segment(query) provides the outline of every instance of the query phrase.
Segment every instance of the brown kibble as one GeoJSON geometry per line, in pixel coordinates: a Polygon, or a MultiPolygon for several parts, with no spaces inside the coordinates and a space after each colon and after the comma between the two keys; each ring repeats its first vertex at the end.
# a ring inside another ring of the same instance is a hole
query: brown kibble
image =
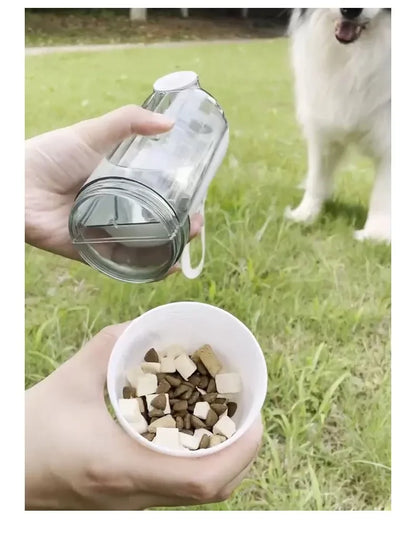
{"type": "Polygon", "coordinates": [[[187,403],[191,405],[194,404],[198,401],[200,394],[198,391],[196,391],[192,393],[187,403]]]}
{"type": "Polygon", "coordinates": [[[208,373],[208,371],[205,366],[200,359],[197,361],[195,361],[195,363],[197,367],[198,372],[202,375],[207,375],[208,373]]]}
{"type": "Polygon", "coordinates": [[[227,409],[227,406],[224,404],[220,404],[214,403],[211,405],[211,409],[219,416],[223,414],[227,409]]]}
{"type": "Polygon", "coordinates": [[[165,377],[164,377],[169,384],[174,387],[179,387],[177,386],[181,385],[182,380],[179,378],[175,376],[168,374],[166,374],[165,377]]]}
{"type": "Polygon", "coordinates": [[[156,409],[152,409],[149,411],[149,415],[151,418],[156,417],[158,418],[164,416],[164,411],[160,409],[154,408],[156,409]]]}
{"type": "Polygon", "coordinates": [[[205,423],[207,427],[212,427],[218,420],[218,416],[214,410],[210,409],[205,420],[205,423]]]}
{"type": "Polygon", "coordinates": [[[170,398],[170,405],[172,406],[176,403],[180,401],[183,401],[178,398],[170,398]]]}
{"type": "Polygon", "coordinates": [[[147,440],[151,442],[155,437],[156,436],[155,433],[152,433],[147,432],[142,434],[142,436],[147,440]]]}
{"type": "Polygon", "coordinates": [[[215,403],[220,404],[225,404],[227,403],[227,399],[222,397],[217,397],[215,401],[215,403]]]}
{"type": "Polygon", "coordinates": [[[189,404],[189,401],[188,404],[188,410],[191,412],[193,412],[195,408],[195,404],[196,406],[195,402],[194,404],[189,404]]]}
{"type": "Polygon", "coordinates": [[[200,386],[200,381],[202,377],[198,374],[200,373],[195,372],[189,379],[189,383],[190,383],[194,386],[200,386]]]}
{"type": "Polygon", "coordinates": [[[190,430],[191,428],[191,416],[188,412],[184,417],[184,427],[186,430],[190,430]]]}
{"type": "Polygon", "coordinates": [[[200,357],[199,358],[208,371],[211,376],[213,377],[222,369],[222,365],[216,356],[211,346],[207,344],[197,350],[196,354],[200,357]]]}
{"type": "Polygon", "coordinates": [[[205,449],[209,447],[210,439],[210,437],[206,434],[204,434],[201,439],[199,446],[199,449],[205,449]]]}
{"type": "Polygon", "coordinates": [[[149,362],[155,362],[159,363],[160,361],[159,356],[155,349],[153,348],[152,348],[145,354],[144,359],[144,361],[149,362]]]}
{"type": "Polygon", "coordinates": [[[219,401],[215,398],[217,398],[217,393],[209,393],[211,394],[206,394],[202,396],[204,401],[205,401],[211,404],[212,403],[215,401],[215,402],[219,401]]]}
{"type": "Polygon", "coordinates": [[[189,430],[183,428],[183,429],[180,430],[180,432],[185,434],[193,436],[193,431],[189,430]]]}
{"type": "Polygon", "coordinates": [[[173,406],[173,411],[178,412],[186,411],[188,408],[188,402],[185,400],[178,400],[173,406]]]}
{"type": "Polygon", "coordinates": [[[233,402],[228,402],[227,405],[228,411],[228,415],[230,418],[233,417],[237,409],[237,403],[233,402]]]}
{"type": "Polygon", "coordinates": [[[151,400],[150,405],[157,409],[164,410],[166,407],[166,395],[164,394],[160,394],[151,400]]]}
{"type": "Polygon", "coordinates": [[[191,424],[195,429],[204,428],[205,428],[206,424],[197,417],[193,415],[190,416],[191,424]]]}
{"type": "Polygon", "coordinates": [[[181,397],[182,400],[189,400],[193,394],[193,392],[192,390],[188,390],[188,391],[182,394],[181,397]]]}
{"type": "Polygon", "coordinates": [[[164,394],[169,392],[171,388],[171,386],[166,379],[162,379],[164,380],[161,380],[157,388],[156,393],[160,394],[162,393],[164,394]]]}
{"type": "Polygon", "coordinates": [[[184,417],[178,416],[176,418],[176,428],[181,429],[185,428],[184,427],[184,422],[183,418],[184,417]]]}
{"type": "Polygon", "coordinates": [[[184,394],[184,393],[189,391],[189,389],[185,384],[181,384],[181,385],[177,387],[173,393],[173,394],[175,398],[180,397],[184,394]]]}
{"type": "Polygon", "coordinates": [[[208,376],[203,376],[205,377],[201,377],[200,381],[199,386],[201,389],[206,389],[209,383],[209,379],[208,376]]]}
{"type": "Polygon", "coordinates": [[[126,385],[123,389],[123,397],[124,399],[128,399],[136,397],[136,392],[135,388],[127,386],[126,385]]]}
{"type": "Polygon", "coordinates": [[[212,377],[209,381],[208,385],[206,390],[208,394],[209,393],[216,392],[216,386],[215,381],[212,377]]]}

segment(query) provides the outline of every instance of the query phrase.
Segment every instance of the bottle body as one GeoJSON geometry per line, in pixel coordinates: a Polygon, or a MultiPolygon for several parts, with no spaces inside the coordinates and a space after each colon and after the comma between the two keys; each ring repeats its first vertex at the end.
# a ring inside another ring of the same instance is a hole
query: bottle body
{"type": "Polygon", "coordinates": [[[176,122],[168,133],[154,136],[134,136],[122,142],[93,172],[81,190],[74,204],[69,225],[74,244],[88,263],[109,275],[119,279],[134,282],[160,280],[180,258],[189,239],[190,218],[197,212],[202,212],[209,184],[223,159],[228,145],[228,125],[222,110],[213,97],[200,88],[196,74],[192,72],[179,72],[163,77],[155,83],[155,90],[143,105],[146,109],[165,114],[176,122]],[[167,86],[173,86],[173,90],[166,90],[167,86]]]}

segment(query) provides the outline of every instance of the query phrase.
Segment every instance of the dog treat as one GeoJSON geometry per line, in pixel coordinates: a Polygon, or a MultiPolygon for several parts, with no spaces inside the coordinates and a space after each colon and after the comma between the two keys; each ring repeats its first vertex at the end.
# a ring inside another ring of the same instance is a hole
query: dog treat
{"type": "Polygon", "coordinates": [[[150,394],[156,393],[157,385],[157,379],[156,375],[148,373],[150,374],[144,374],[139,376],[137,380],[136,387],[136,393],[137,397],[144,396],[150,394]]]}
{"type": "MultiPolygon", "coordinates": [[[[233,417],[237,409],[237,403],[230,401],[232,402],[228,402],[226,408],[227,406],[227,414],[229,417],[233,417]]],[[[211,407],[214,409],[212,406],[211,407]]]]}
{"type": "Polygon", "coordinates": [[[209,439],[209,447],[212,447],[217,445],[221,443],[226,440],[226,437],[221,435],[212,435],[209,439]]]}
{"type": "Polygon", "coordinates": [[[227,437],[225,438],[229,438],[234,434],[236,430],[236,426],[233,420],[224,414],[219,419],[213,427],[213,433],[221,435],[227,437]]]}
{"type": "Polygon", "coordinates": [[[165,394],[159,394],[155,393],[157,394],[146,395],[146,402],[149,413],[153,409],[162,410],[166,414],[172,413],[171,411],[168,394],[164,393],[165,394]]]}
{"type": "Polygon", "coordinates": [[[145,353],[144,360],[146,362],[154,362],[158,363],[161,361],[157,352],[154,348],[150,348],[146,354],[145,353]]]}
{"type": "Polygon", "coordinates": [[[199,446],[200,449],[205,449],[209,447],[210,441],[210,437],[206,434],[205,433],[201,439],[199,446]]]}
{"type": "Polygon", "coordinates": [[[218,416],[215,411],[214,411],[210,408],[209,410],[206,418],[205,421],[206,426],[211,427],[213,427],[218,420],[218,416]]]}
{"type": "Polygon", "coordinates": [[[176,428],[170,428],[158,427],[156,430],[156,435],[153,441],[156,445],[177,450],[178,449],[183,449],[183,447],[179,440],[179,430],[176,428]]]}
{"type": "Polygon", "coordinates": [[[206,419],[208,414],[210,410],[210,406],[208,402],[199,402],[195,404],[195,407],[193,412],[194,416],[204,420],[206,419]]]}
{"type": "Polygon", "coordinates": [[[222,368],[222,366],[220,362],[216,356],[211,346],[207,344],[197,350],[195,354],[203,364],[211,376],[214,377],[217,375],[222,368]]]}
{"type": "Polygon", "coordinates": [[[192,450],[197,450],[199,447],[201,439],[200,438],[193,435],[187,434],[183,432],[179,432],[179,440],[183,447],[192,450]]]}
{"type": "Polygon", "coordinates": [[[217,391],[222,394],[233,393],[237,393],[241,391],[241,382],[240,375],[236,373],[221,373],[216,376],[215,379],[217,391]]]}
{"type": "Polygon", "coordinates": [[[179,356],[175,358],[175,365],[176,369],[185,380],[186,380],[194,373],[196,369],[196,364],[184,353],[179,356]]]}
{"type": "Polygon", "coordinates": [[[133,429],[148,441],[167,448],[178,450],[192,450],[207,449],[219,444],[232,436],[236,430],[236,425],[231,418],[237,410],[238,394],[241,390],[240,374],[224,369],[210,345],[206,344],[189,356],[181,345],[176,344],[158,352],[153,346],[146,352],[144,359],[138,367],[127,372],[126,381],[119,404],[120,411],[133,429]]]}
{"type": "Polygon", "coordinates": [[[156,432],[157,428],[161,427],[164,428],[175,428],[176,426],[176,422],[174,418],[170,415],[166,415],[163,417],[161,417],[155,420],[149,424],[148,428],[148,432],[156,432]]]}
{"type": "Polygon", "coordinates": [[[145,373],[157,373],[161,371],[161,364],[157,362],[145,362],[141,364],[141,370],[145,373]]]}
{"type": "Polygon", "coordinates": [[[136,396],[136,391],[134,387],[126,386],[123,389],[123,397],[124,399],[135,398],[136,396]]]}
{"type": "Polygon", "coordinates": [[[146,433],[148,428],[148,424],[145,418],[141,415],[141,417],[140,421],[130,423],[131,428],[140,434],[144,434],[146,433]]]}
{"type": "Polygon", "coordinates": [[[175,387],[179,386],[182,382],[181,378],[180,378],[176,376],[166,375],[164,378],[170,385],[175,387]]]}
{"type": "Polygon", "coordinates": [[[135,369],[130,369],[127,373],[126,377],[128,383],[131,387],[136,388],[137,381],[140,376],[143,375],[143,371],[139,368],[135,369]]]}
{"type": "Polygon", "coordinates": [[[163,379],[159,382],[159,384],[157,388],[156,393],[168,393],[170,390],[171,386],[167,380],[163,379]]]}
{"type": "Polygon", "coordinates": [[[140,421],[142,416],[141,415],[138,400],[134,398],[130,399],[119,399],[119,408],[121,413],[126,420],[131,423],[140,421]]]}
{"type": "Polygon", "coordinates": [[[163,373],[173,373],[176,371],[175,360],[171,357],[165,357],[161,359],[160,364],[161,366],[160,371],[163,373]]]}
{"type": "Polygon", "coordinates": [[[178,345],[172,345],[162,351],[162,357],[168,357],[174,359],[178,357],[183,354],[187,354],[185,350],[182,346],[178,345]]]}

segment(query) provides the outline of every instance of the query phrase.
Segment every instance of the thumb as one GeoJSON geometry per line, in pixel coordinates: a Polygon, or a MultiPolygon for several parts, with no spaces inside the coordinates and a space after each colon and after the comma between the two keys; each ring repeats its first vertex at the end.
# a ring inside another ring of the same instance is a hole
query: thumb
{"type": "Polygon", "coordinates": [[[174,121],[163,115],[149,111],[135,105],[127,105],[99,117],[84,121],[74,125],[74,129],[88,146],[101,154],[105,154],[120,142],[129,137],[136,134],[145,135],[149,135],[163,133],[169,131],[174,124],[174,121]]]}

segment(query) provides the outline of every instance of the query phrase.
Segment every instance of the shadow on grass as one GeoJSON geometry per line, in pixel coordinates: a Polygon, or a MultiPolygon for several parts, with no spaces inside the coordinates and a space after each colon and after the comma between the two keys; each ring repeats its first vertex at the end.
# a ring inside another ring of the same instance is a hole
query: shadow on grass
{"type": "Polygon", "coordinates": [[[367,207],[357,203],[347,203],[335,200],[327,201],[322,215],[324,220],[331,221],[337,219],[342,219],[349,224],[354,226],[356,230],[363,228],[366,220],[368,209],[367,207]]]}

